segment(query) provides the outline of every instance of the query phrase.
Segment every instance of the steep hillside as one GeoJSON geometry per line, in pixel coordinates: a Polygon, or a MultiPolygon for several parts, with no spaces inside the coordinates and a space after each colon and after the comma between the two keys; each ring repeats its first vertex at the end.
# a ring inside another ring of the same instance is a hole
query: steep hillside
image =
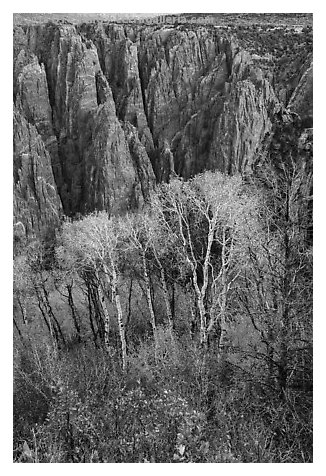
{"type": "MultiPolygon", "coordinates": [[[[147,200],[149,191],[156,181],[167,181],[172,172],[187,178],[207,169],[215,169],[228,173],[250,173],[265,136],[271,132],[275,115],[288,103],[291,110],[309,119],[312,115],[312,68],[308,57],[302,57],[297,66],[296,79],[286,95],[274,93],[282,89],[277,83],[273,72],[255,61],[255,57],[242,48],[238,39],[229,32],[206,26],[175,27],[101,23],[97,22],[77,25],[56,23],[16,26],[14,30],[14,103],[18,114],[37,138],[50,162],[54,178],[55,210],[58,215],[62,205],[64,213],[68,215],[102,209],[117,213],[137,207],[147,200]]],[[[21,164],[20,148],[16,146],[15,173],[27,180],[21,164]]],[[[38,211],[45,221],[51,219],[41,198],[38,211]]],[[[17,196],[22,195],[18,185],[17,196]]],[[[18,211],[16,215],[25,224],[18,211]]]]}

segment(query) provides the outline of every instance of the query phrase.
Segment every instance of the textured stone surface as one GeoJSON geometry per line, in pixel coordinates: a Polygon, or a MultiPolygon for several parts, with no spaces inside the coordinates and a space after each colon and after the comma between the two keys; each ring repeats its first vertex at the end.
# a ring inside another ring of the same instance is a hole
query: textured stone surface
{"type": "MultiPolygon", "coordinates": [[[[155,181],[167,180],[175,173],[187,178],[206,169],[216,169],[229,173],[250,171],[266,135],[271,132],[275,115],[282,106],[271,85],[269,77],[253,64],[250,54],[239,47],[234,39],[211,28],[162,28],[93,23],[76,26],[69,24],[50,24],[16,28],[14,32],[14,99],[16,108],[28,124],[34,126],[45,149],[49,154],[58,191],[66,214],[84,213],[96,209],[106,209],[113,213],[121,212],[139,206],[147,200],[148,194],[155,181]]],[[[304,70],[298,72],[298,82],[289,104],[290,109],[308,120],[312,115],[312,70],[308,58],[304,70]]]]}
{"type": "Polygon", "coordinates": [[[54,226],[58,225],[62,208],[60,199],[58,195],[52,171],[51,160],[42,140],[35,127],[27,122],[16,109],[14,112],[13,136],[14,142],[14,203],[13,207],[14,215],[14,232],[18,237],[22,234],[30,237],[36,234],[45,234],[49,226],[54,226]]]}
{"type": "Polygon", "coordinates": [[[49,100],[49,94],[47,81],[44,64],[40,65],[37,58],[34,54],[26,55],[25,50],[21,50],[15,63],[15,76],[14,80],[15,92],[15,104],[17,109],[25,118],[29,123],[35,126],[43,141],[46,148],[50,155],[52,165],[56,180],[58,183],[62,182],[61,173],[61,168],[59,162],[57,139],[54,132],[52,121],[52,109],[49,100]]]}
{"type": "MultiPolygon", "coordinates": [[[[65,212],[71,214],[105,208],[113,212],[122,211],[139,205],[144,199],[134,158],[130,152],[128,142],[117,116],[116,107],[110,87],[100,65],[97,50],[92,41],[77,33],[75,27],[68,25],[57,27],[48,25],[26,29],[25,42],[20,38],[21,49],[17,55],[15,103],[28,122],[36,127],[52,159],[52,164],[65,212]]],[[[144,131],[147,125],[144,111],[140,112],[137,126],[143,124],[142,136],[150,131],[144,131]]],[[[151,167],[146,151],[141,154],[145,169],[151,167]]],[[[126,63],[125,70],[132,75],[134,70],[131,63],[126,63]]],[[[124,109],[127,115],[126,119],[132,120],[133,111],[128,112],[128,107],[124,109]]],[[[153,171],[147,176],[154,183],[153,171]]],[[[144,190],[150,187],[146,180],[144,190]]],[[[138,98],[138,106],[142,106],[142,101],[138,98]]],[[[126,43],[125,47],[130,50],[130,45],[126,43]]],[[[133,59],[134,52],[130,52],[133,59]]]]}
{"type": "Polygon", "coordinates": [[[84,154],[85,173],[83,202],[85,207],[82,211],[101,210],[105,209],[115,213],[123,212],[138,207],[147,196],[150,185],[155,180],[145,148],[140,144],[136,130],[131,130],[132,125],[124,131],[116,116],[114,103],[112,98],[98,108],[91,125],[91,134],[89,145],[84,154]],[[141,178],[144,181],[142,190],[141,178]]]}
{"type": "Polygon", "coordinates": [[[291,111],[296,112],[306,123],[307,127],[312,127],[313,121],[313,64],[311,60],[304,69],[304,70],[298,85],[294,91],[291,97],[289,102],[288,107],[291,111]]]}

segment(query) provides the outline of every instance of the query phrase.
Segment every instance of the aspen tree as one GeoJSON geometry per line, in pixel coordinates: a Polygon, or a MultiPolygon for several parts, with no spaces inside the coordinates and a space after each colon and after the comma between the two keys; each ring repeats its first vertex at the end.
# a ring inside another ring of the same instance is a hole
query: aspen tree
{"type": "Polygon", "coordinates": [[[200,320],[200,338],[202,346],[206,348],[208,344],[208,337],[217,324],[220,329],[219,347],[221,351],[224,347],[226,328],[228,298],[231,288],[239,277],[240,269],[238,264],[242,251],[242,237],[249,225],[251,215],[254,215],[256,205],[254,200],[244,193],[244,186],[239,176],[229,177],[217,172],[206,172],[187,182],[177,179],[173,180],[169,185],[162,186],[153,202],[162,229],[174,242],[179,254],[178,259],[186,269],[185,273],[190,272],[192,285],[196,296],[196,303],[200,320]]]}
{"type": "Polygon", "coordinates": [[[92,270],[95,274],[99,283],[99,293],[104,314],[105,342],[107,349],[109,345],[108,335],[110,324],[110,317],[105,302],[105,291],[110,289],[112,296],[112,300],[116,306],[119,334],[121,343],[122,359],[122,366],[124,370],[127,365],[127,351],[124,322],[121,303],[119,287],[119,258],[121,239],[119,232],[119,221],[115,218],[109,218],[106,212],[99,213],[90,215],[79,221],[72,223],[68,223],[64,225],[62,234],[63,248],[70,258],[74,263],[75,267],[81,271],[92,270]]]}

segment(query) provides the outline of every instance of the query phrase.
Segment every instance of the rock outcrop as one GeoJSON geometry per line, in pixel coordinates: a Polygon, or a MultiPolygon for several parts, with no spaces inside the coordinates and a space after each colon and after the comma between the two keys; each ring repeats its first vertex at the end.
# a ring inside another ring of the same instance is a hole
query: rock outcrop
{"type": "Polygon", "coordinates": [[[313,124],[313,63],[311,59],[306,66],[304,64],[303,72],[301,76],[300,80],[289,101],[288,108],[292,111],[298,114],[305,123],[307,128],[311,128],[313,124]]]}
{"type": "Polygon", "coordinates": [[[91,133],[88,146],[84,154],[84,173],[82,202],[84,207],[81,211],[85,212],[95,210],[108,210],[112,213],[122,212],[139,207],[148,197],[149,191],[154,181],[154,176],[148,156],[145,149],[140,143],[136,130],[131,130],[132,126],[127,123],[124,129],[118,120],[115,111],[114,103],[112,97],[99,106],[89,126],[91,133]]]}
{"type": "Polygon", "coordinates": [[[135,207],[148,198],[141,193],[151,187],[155,179],[148,156],[145,150],[131,152],[124,130],[118,119],[116,107],[109,84],[102,71],[96,49],[92,41],[80,36],[72,25],[57,27],[48,25],[27,29],[24,42],[21,38],[23,34],[19,31],[20,44],[22,48],[16,56],[15,80],[15,105],[28,123],[35,126],[50,157],[60,197],[66,214],[71,215],[77,212],[85,213],[97,209],[106,209],[113,213],[135,207]],[[136,157],[144,163],[139,165],[139,175],[136,157]],[[144,187],[139,183],[142,176],[145,181],[144,187]]]}
{"type": "MultiPolygon", "coordinates": [[[[50,161],[58,193],[55,200],[62,203],[64,212],[69,215],[104,209],[116,214],[137,207],[147,200],[155,181],[168,180],[174,173],[187,178],[206,169],[216,169],[229,173],[250,171],[265,136],[271,131],[275,113],[280,110],[281,105],[266,75],[254,65],[249,54],[238,46],[236,40],[213,28],[205,27],[176,27],[172,28],[95,23],[76,26],[69,24],[51,24],[16,27],[14,33],[14,96],[15,106],[25,126],[37,136],[41,153],[50,161]]],[[[307,99],[311,94],[311,69],[306,69],[288,105],[293,111],[311,117],[307,99]]]]}
{"type": "Polygon", "coordinates": [[[14,149],[14,203],[13,207],[14,215],[14,237],[20,237],[25,236],[30,237],[46,233],[49,227],[54,227],[58,225],[62,211],[61,201],[58,195],[56,186],[52,170],[50,156],[41,138],[34,125],[28,123],[18,110],[14,110],[14,125],[13,129],[14,149]]]}

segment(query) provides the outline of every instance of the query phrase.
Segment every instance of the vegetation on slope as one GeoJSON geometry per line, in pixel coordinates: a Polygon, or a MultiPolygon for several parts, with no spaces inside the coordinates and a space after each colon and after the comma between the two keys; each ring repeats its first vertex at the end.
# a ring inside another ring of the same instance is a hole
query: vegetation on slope
{"type": "Polygon", "coordinates": [[[101,211],[74,221],[66,221],[54,237],[29,244],[17,242],[15,262],[15,291],[14,460],[21,462],[312,462],[312,339],[311,156],[307,148],[300,148],[301,123],[277,124],[262,153],[254,177],[227,176],[217,172],[205,172],[186,182],[178,178],[156,188],[146,209],[118,218],[101,211]]]}

